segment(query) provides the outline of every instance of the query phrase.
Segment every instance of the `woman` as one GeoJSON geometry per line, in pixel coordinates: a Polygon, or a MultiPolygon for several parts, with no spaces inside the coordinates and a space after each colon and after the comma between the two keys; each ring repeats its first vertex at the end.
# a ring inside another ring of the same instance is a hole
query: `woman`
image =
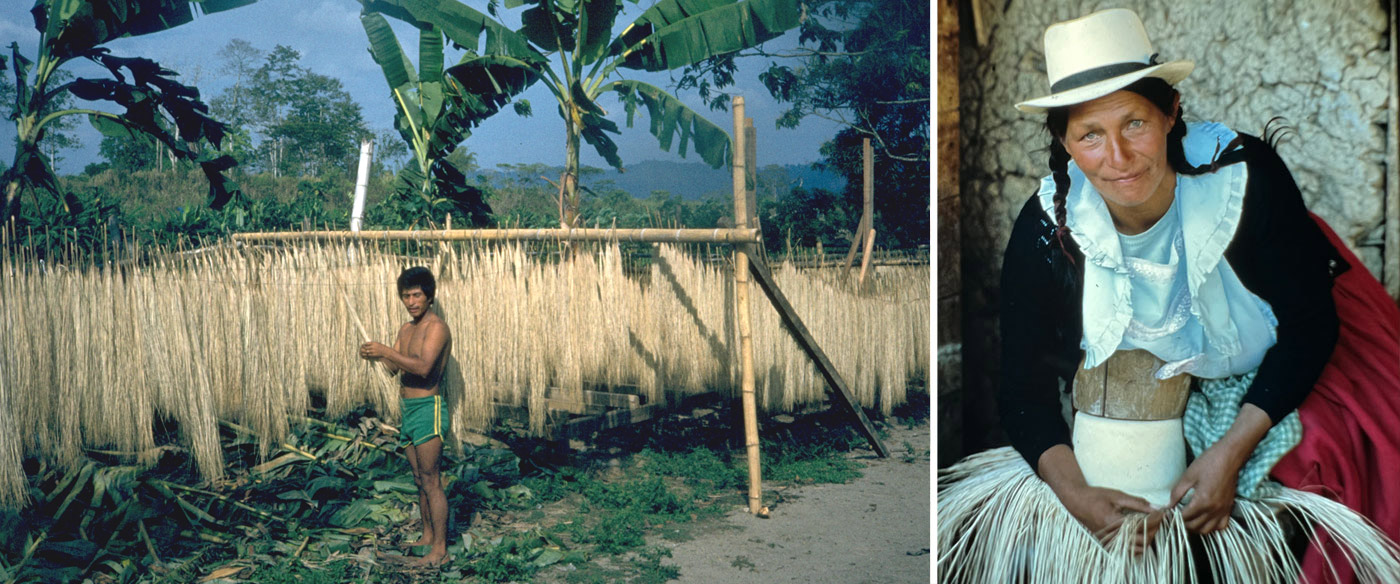
{"type": "Polygon", "coordinates": [[[1172,86],[1192,72],[1191,61],[1159,63],[1137,14],[1117,8],[1048,27],[1044,38],[1051,95],[1017,104],[1019,110],[1047,115],[1051,175],[1020,211],[1003,264],[1001,417],[1013,447],[976,454],[939,474],[939,567],[945,581],[1177,581],[1205,572],[1218,580],[1268,581],[1327,580],[1400,581],[1400,513],[1378,492],[1400,456],[1395,422],[1400,421],[1400,313],[1391,299],[1322,222],[1309,214],[1286,166],[1268,144],[1215,123],[1184,123],[1180,96],[1172,86]],[[1076,410],[1072,434],[1061,415],[1061,382],[1076,410]],[[1300,539],[1299,526],[1312,542],[1300,566],[1288,545],[1300,539]]]}

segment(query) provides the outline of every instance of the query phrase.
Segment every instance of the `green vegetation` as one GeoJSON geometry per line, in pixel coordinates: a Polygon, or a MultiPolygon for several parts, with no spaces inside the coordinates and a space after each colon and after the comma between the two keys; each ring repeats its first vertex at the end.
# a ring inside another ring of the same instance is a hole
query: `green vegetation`
{"type": "Polygon", "coordinates": [[[17,133],[15,159],[0,177],[5,192],[0,217],[6,220],[18,213],[22,195],[42,192],[61,202],[64,211],[73,212],[80,202],[58,188],[53,166],[57,148],[73,145],[62,137],[76,116],[84,116],[105,135],[160,141],[174,158],[197,164],[209,181],[210,205],[219,208],[238,190],[223,173],[237,164],[232,157],[219,152],[226,130],[225,125],[209,117],[196,89],[175,81],[177,74],[148,59],[119,57],[100,45],[123,36],[153,33],[186,23],[194,19],[194,5],[209,14],[251,4],[257,0],[199,0],[195,1],[113,0],[97,8],[92,3],[75,0],[38,0],[33,8],[34,26],[41,36],[33,60],[19,53],[18,43],[12,43],[9,62],[0,55],[0,73],[11,67],[15,81],[4,85],[10,119],[15,120],[17,133]],[[93,60],[111,72],[111,78],[74,78],[62,68],[78,57],[93,60]],[[72,105],[72,98],[88,101],[108,101],[123,108],[121,115],[72,105]],[[50,131],[55,137],[41,143],[50,131]]]}
{"type": "Polygon", "coordinates": [[[682,88],[693,88],[715,108],[723,108],[729,98],[722,90],[735,83],[736,57],[769,57],[771,66],[759,78],[774,98],[790,107],[775,123],[780,128],[793,128],[811,116],[836,121],[847,126],[821,148],[824,159],[816,165],[846,177],[846,189],[840,193],[793,190],[790,200],[780,200],[768,240],[791,231],[799,245],[812,246],[819,239],[827,246],[848,244],[850,235],[841,233],[857,224],[862,204],[862,139],[871,138],[875,165],[875,224],[878,245],[885,248],[929,245],[930,174],[930,3],[918,0],[821,0],[811,3],[800,28],[800,45],[793,50],[774,53],[758,50],[722,55],[686,69],[677,84],[682,88]],[[836,211],[824,221],[812,221],[793,214],[804,208],[836,211]],[[822,225],[811,233],[801,229],[803,225],[822,225]],[[823,223],[844,226],[837,232],[823,223]]]}
{"type": "MultiPolygon", "coordinates": [[[[57,183],[77,205],[65,210],[61,199],[42,197],[19,209],[19,244],[31,241],[37,249],[74,247],[97,252],[117,241],[168,245],[240,232],[330,229],[348,229],[353,178],[343,173],[329,173],[322,176],[277,176],[267,173],[240,176],[241,193],[220,209],[210,209],[201,193],[205,179],[197,168],[125,171],[92,169],[92,173],[60,178],[57,183]]],[[[583,199],[579,225],[630,227],[684,226],[713,227],[720,218],[730,213],[728,199],[718,197],[691,202],[660,190],[645,198],[636,198],[600,179],[583,199]]],[[[480,175],[470,154],[459,148],[448,160],[456,167],[477,176],[481,197],[493,208],[489,221],[502,226],[544,228],[558,226],[558,209],[547,202],[552,188],[542,182],[523,179],[534,165],[511,166],[513,173],[492,186],[480,175]]],[[[364,220],[365,229],[441,228],[447,215],[452,214],[454,228],[471,223],[453,200],[422,198],[415,193],[393,190],[395,176],[386,172],[373,177],[364,220]]]]}
{"type": "Polygon", "coordinates": [[[330,562],[313,567],[309,567],[303,563],[289,560],[282,563],[260,566],[247,577],[247,581],[256,584],[341,584],[353,580],[354,572],[349,561],[330,562]]]}
{"type": "MultiPolygon", "coordinates": [[[[846,443],[812,442],[800,442],[788,439],[769,440],[764,443],[761,450],[764,454],[763,477],[765,481],[778,481],[804,484],[823,483],[844,483],[859,477],[859,463],[843,457],[841,453],[850,449],[856,439],[854,432],[845,436],[846,443]]],[[[744,476],[747,481],[747,470],[745,466],[744,476]]]]}
{"type": "MultiPolygon", "coordinates": [[[[629,128],[640,105],[651,121],[649,130],[667,152],[677,137],[682,157],[690,146],[713,168],[725,165],[730,142],[726,131],[696,114],[668,92],[637,80],[613,79],[619,69],[667,71],[758,45],[798,25],[802,8],[792,0],[719,1],[703,4],[661,0],[615,37],[611,31],[624,3],[620,0],[506,0],[505,9],[529,5],[520,15],[522,26],[513,31],[496,19],[496,4],[488,5],[489,16],[455,0],[362,0],[365,28],[399,109],[398,127],[423,164],[439,144],[449,152],[470,128],[495,113],[536,82],[545,84],[556,101],[564,126],[566,157],[556,196],[563,226],[576,226],[580,207],[579,171],[580,141],[585,141],[614,168],[624,167],[610,134],[620,133],[616,122],[608,119],[598,101],[605,93],[615,93],[625,107],[629,128]],[[416,79],[381,14],[408,22],[420,30],[420,71],[416,79]],[[442,36],[467,50],[458,64],[443,70],[442,36]]],[[[524,100],[514,104],[516,113],[529,116],[533,108],[524,100]]]]}
{"type": "MultiPolygon", "coordinates": [[[[224,422],[222,446],[230,469],[225,480],[198,486],[188,453],[167,445],[147,454],[151,465],[133,465],[131,453],[89,451],[90,460],[77,469],[59,469],[33,458],[26,463],[33,502],[24,510],[0,511],[0,581],[189,582],[211,575],[256,583],[407,582],[434,575],[394,569],[395,544],[413,539],[416,491],[395,436],[384,433],[370,411],[361,410],[337,421],[300,419],[287,441],[260,455],[260,439],[238,423],[224,422]]],[[[742,450],[726,420],[736,415],[725,403],[705,404],[716,413],[643,424],[600,435],[593,450],[561,460],[542,444],[501,434],[516,450],[466,447],[445,452],[444,477],[451,510],[449,561],[430,581],[523,582],[541,578],[552,566],[573,565],[567,572],[550,572],[550,581],[661,583],[678,577],[677,568],[661,564],[671,551],[647,543],[655,533],[693,527],[696,521],[742,507],[745,480],[742,450]]],[[[860,442],[834,411],[804,415],[789,424],[764,424],[765,484],[850,480],[858,466],[844,454],[860,442]]],[[[179,432],[166,419],[167,440],[179,432]]]]}
{"type": "MultiPolygon", "coordinates": [[[[621,190],[598,169],[576,164],[580,137],[620,169],[611,136],[619,127],[598,110],[602,94],[614,93],[631,121],[644,108],[661,149],[696,150],[708,164],[723,165],[729,137],[660,89],[615,77],[623,69],[662,71],[748,47],[797,24],[789,0],[726,1],[676,20],[665,2],[647,11],[621,34],[600,34],[620,14],[622,2],[507,2],[505,8],[523,8],[526,25],[509,31],[492,18],[451,0],[367,0],[363,22],[398,109],[394,130],[371,131],[339,80],[305,68],[297,51],[286,46],[260,47],[236,38],[219,50],[217,72],[229,85],[202,103],[192,87],[174,82],[176,74],[148,60],[111,57],[99,43],[128,31],[150,32],[187,22],[198,8],[209,13],[247,4],[246,0],[161,3],[129,0],[126,20],[92,13],[86,3],[48,0],[40,3],[40,53],[33,62],[16,52],[0,61],[0,98],[16,121],[20,136],[14,164],[0,163],[8,211],[16,214],[15,239],[40,249],[99,251],[129,244],[173,244],[245,231],[347,228],[356,140],[378,135],[365,227],[373,229],[440,228],[449,216],[453,225],[648,227],[717,227],[732,214],[727,194],[696,201],[667,192],[633,193],[621,190]],[[503,164],[490,180],[462,144],[476,124],[510,103],[527,116],[531,105],[515,98],[516,90],[541,82],[549,86],[565,118],[564,138],[574,145],[559,183],[543,177],[560,173],[558,166],[503,164]],[[89,164],[80,175],[58,177],[51,171],[66,149],[77,146],[71,132],[80,114],[103,131],[100,162],[89,164]],[[418,64],[409,63],[384,17],[412,22],[419,30],[418,64]],[[67,61],[90,56],[113,71],[113,79],[73,79],[67,61]],[[726,31],[694,46],[680,41],[703,20],[726,31]],[[121,115],[85,109],[80,100],[111,101],[126,109],[121,115]],[[74,32],[100,20],[112,34],[89,39],[74,32]],[[467,49],[457,63],[446,62],[445,42],[467,49]]],[[[857,216],[859,183],[842,167],[850,185],[844,194],[792,186],[773,169],[760,169],[757,178],[758,200],[769,253],[814,246],[840,247],[857,216]]],[[[908,169],[881,169],[879,213],[884,213],[889,189],[922,189],[927,181],[905,180],[908,169]]],[[[887,215],[920,218],[925,213],[900,213],[887,215]]],[[[927,193],[909,203],[924,206],[927,193]]]]}

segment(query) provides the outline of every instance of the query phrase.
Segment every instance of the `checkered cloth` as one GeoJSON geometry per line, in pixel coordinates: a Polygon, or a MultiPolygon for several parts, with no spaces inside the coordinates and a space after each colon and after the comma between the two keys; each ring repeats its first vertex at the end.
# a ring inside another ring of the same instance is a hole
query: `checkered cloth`
{"type": "MultiPolygon", "coordinates": [[[[1234,422],[1240,410],[1243,398],[1258,370],[1246,374],[1220,379],[1200,379],[1198,385],[1200,391],[1192,392],[1188,400],[1183,422],[1186,441],[1197,458],[1210,446],[1223,437],[1234,422]]],[[[1253,498],[1260,487],[1267,488],[1264,484],[1270,471],[1277,462],[1300,442],[1303,430],[1299,416],[1296,410],[1286,416],[1269,430],[1240,471],[1237,484],[1237,493],[1240,497],[1253,498]]]]}

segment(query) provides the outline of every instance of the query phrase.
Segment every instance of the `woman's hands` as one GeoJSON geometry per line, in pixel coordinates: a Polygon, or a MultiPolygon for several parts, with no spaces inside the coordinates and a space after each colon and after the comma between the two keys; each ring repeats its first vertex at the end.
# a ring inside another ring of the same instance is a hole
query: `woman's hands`
{"type": "Polygon", "coordinates": [[[1068,491],[1062,495],[1057,491],[1062,503],[1071,514],[1091,531],[1101,544],[1108,546],[1115,537],[1119,536],[1128,512],[1135,512],[1147,515],[1147,524],[1144,530],[1133,529],[1132,534],[1120,534],[1131,538],[1129,544],[1135,553],[1141,553],[1153,540],[1162,520],[1163,512],[1154,509],[1145,499],[1112,489],[1085,485],[1068,491]]]}
{"type": "Polygon", "coordinates": [[[1273,425],[1265,411],[1252,404],[1245,402],[1231,427],[1221,439],[1211,446],[1190,464],[1174,487],[1168,508],[1175,507],[1188,491],[1194,491],[1191,499],[1181,512],[1188,531],[1205,534],[1228,528],[1230,515],[1233,508],[1239,472],[1255,448],[1273,425]]]}
{"type": "Polygon", "coordinates": [[[1089,486],[1085,480],[1072,450],[1068,445],[1061,444],[1046,450],[1038,461],[1038,473],[1052,489],[1071,515],[1088,528],[1100,542],[1106,546],[1119,534],[1129,512],[1148,514],[1146,528],[1142,530],[1134,529],[1129,542],[1135,553],[1141,553],[1153,540],[1164,515],[1162,511],[1156,510],[1144,499],[1113,489],[1089,486]]]}
{"type": "Polygon", "coordinates": [[[1234,462],[1235,454],[1218,443],[1208,449],[1188,467],[1173,489],[1168,508],[1174,508],[1188,491],[1194,491],[1191,499],[1181,513],[1187,530],[1202,535],[1227,528],[1234,503],[1238,474],[1242,463],[1234,462]]]}

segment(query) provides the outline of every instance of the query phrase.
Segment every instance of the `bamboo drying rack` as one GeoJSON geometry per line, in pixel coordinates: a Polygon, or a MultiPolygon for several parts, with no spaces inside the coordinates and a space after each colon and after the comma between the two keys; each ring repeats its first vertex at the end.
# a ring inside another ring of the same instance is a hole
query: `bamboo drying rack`
{"type": "MultiPolygon", "coordinates": [[[[744,116],[744,98],[733,97],[734,130],[732,156],[735,228],[697,229],[612,229],[590,228],[550,229],[464,229],[239,233],[232,236],[234,242],[320,240],[347,241],[363,240],[452,241],[623,241],[659,243],[700,243],[734,245],[737,319],[740,336],[741,370],[741,394],[749,475],[748,503],[751,514],[767,515],[761,500],[761,480],[750,306],[748,299],[750,277],[757,283],[781,317],[782,322],[821,373],[831,395],[852,417],[858,429],[879,457],[889,457],[886,449],[843,380],[778,287],[770,270],[754,246],[763,240],[756,226],[756,133],[751,119],[744,116]]],[[[656,404],[641,404],[637,396],[603,392],[585,392],[583,417],[567,421],[555,433],[555,437],[582,436],[594,431],[646,420],[656,415],[656,404]]],[[[870,197],[867,193],[862,227],[869,229],[870,197]]],[[[871,243],[865,242],[867,263],[871,243]]],[[[853,255],[859,242],[854,242],[849,255],[853,255]]]]}
{"type": "Polygon", "coordinates": [[[620,241],[656,243],[686,243],[753,244],[762,240],[758,229],[729,228],[701,229],[669,229],[657,228],[623,229],[584,228],[518,229],[465,229],[291,232],[254,232],[233,234],[232,239],[237,242],[268,241],[292,241],[312,239],[338,241],[354,240],[379,241],[620,241]]]}

